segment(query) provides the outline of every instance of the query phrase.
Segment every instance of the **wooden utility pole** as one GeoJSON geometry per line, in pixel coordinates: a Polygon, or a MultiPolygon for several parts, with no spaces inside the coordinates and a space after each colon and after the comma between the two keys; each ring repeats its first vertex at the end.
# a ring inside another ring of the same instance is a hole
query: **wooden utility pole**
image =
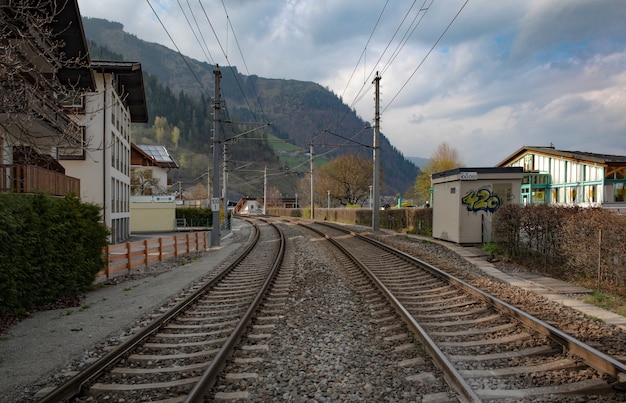
{"type": "Polygon", "coordinates": [[[375,85],[375,100],[373,144],[373,196],[372,219],[372,231],[379,231],[380,215],[380,168],[381,164],[380,157],[380,146],[379,142],[380,132],[380,78],[377,71],[373,84],[375,85]]]}
{"type": "Polygon", "coordinates": [[[213,71],[215,78],[214,114],[213,129],[213,171],[214,175],[213,182],[213,197],[211,201],[212,215],[213,223],[211,233],[211,246],[220,246],[220,201],[219,197],[220,193],[220,183],[219,178],[220,166],[220,135],[219,131],[220,127],[220,117],[221,101],[220,86],[221,72],[218,65],[216,65],[213,71]]]}

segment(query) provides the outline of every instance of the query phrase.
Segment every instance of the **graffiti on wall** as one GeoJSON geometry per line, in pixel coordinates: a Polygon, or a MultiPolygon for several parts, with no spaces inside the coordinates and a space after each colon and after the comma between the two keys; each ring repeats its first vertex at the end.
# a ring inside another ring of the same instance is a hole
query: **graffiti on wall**
{"type": "Polygon", "coordinates": [[[503,202],[500,196],[486,187],[475,190],[470,190],[461,200],[462,204],[466,206],[467,210],[472,212],[485,211],[493,213],[499,209],[503,203],[503,202]]]}

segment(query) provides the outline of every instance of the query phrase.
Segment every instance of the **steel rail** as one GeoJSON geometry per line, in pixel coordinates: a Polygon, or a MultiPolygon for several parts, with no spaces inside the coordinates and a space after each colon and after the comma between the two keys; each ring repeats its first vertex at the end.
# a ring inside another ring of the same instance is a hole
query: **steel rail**
{"type": "Polygon", "coordinates": [[[435,275],[475,296],[491,305],[499,311],[505,314],[515,318],[528,327],[548,337],[569,351],[575,354],[584,360],[586,364],[600,372],[614,376],[626,376],[626,365],[612,357],[599,351],[564,332],[508,303],[494,296],[423,261],[411,255],[371,238],[328,223],[317,222],[317,224],[326,226],[353,235],[362,240],[370,243],[402,258],[409,262],[415,263],[423,267],[435,275]]]}
{"type": "Polygon", "coordinates": [[[465,402],[480,402],[481,400],[471,387],[465,380],[426,332],[419,324],[412,315],[374,273],[352,253],[345,248],[337,241],[328,235],[308,225],[298,223],[301,225],[324,237],[336,247],[354,263],[375,285],[385,296],[405,322],[414,335],[419,339],[425,349],[432,358],[434,363],[443,373],[448,383],[458,394],[460,399],[465,402]]]}
{"type": "Polygon", "coordinates": [[[233,352],[234,348],[242,335],[248,326],[255,312],[261,303],[275,278],[282,264],[285,252],[286,241],[283,233],[275,224],[268,222],[278,233],[280,238],[280,246],[273,265],[270,274],[257,294],[254,300],[240,320],[238,324],[220,350],[211,361],[210,365],[204,372],[187,397],[185,402],[190,403],[199,403],[205,401],[205,395],[210,388],[213,387],[220,373],[233,352]]]}
{"type": "Polygon", "coordinates": [[[408,254],[377,241],[359,234],[354,234],[360,238],[374,244],[408,260],[419,264],[436,275],[457,286],[476,297],[488,303],[502,313],[515,318],[528,327],[551,339],[566,349],[582,358],[586,364],[600,372],[615,376],[626,373],[626,365],[586,344],[564,332],[516,307],[460,279],[454,277],[429,264],[418,259],[408,254]]]}
{"type": "Polygon", "coordinates": [[[114,364],[118,361],[128,352],[141,343],[148,337],[160,330],[162,326],[201,297],[205,292],[219,282],[244,260],[247,255],[252,251],[259,241],[260,236],[260,232],[257,225],[252,223],[255,233],[253,239],[242,253],[238,257],[235,261],[219,273],[211,280],[147,326],[131,337],[125,342],[97,360],[94,364],[83,370],[53,390],[38,401],[41,403],[54,403],[62,401],[67,401],[80,393],[83,386],[88,382],[97,376],[107,367],[114,364]]]}

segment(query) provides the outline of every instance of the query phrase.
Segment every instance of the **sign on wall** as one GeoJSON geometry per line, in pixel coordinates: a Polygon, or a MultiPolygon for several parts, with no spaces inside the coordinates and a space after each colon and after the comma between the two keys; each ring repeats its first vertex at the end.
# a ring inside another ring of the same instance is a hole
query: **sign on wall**
{"type": "Polygon", "coordinates": [[[478,178],[478,173],[476,172],[460,172],[459,175],[459,180],[477,180],[478,178]]]}

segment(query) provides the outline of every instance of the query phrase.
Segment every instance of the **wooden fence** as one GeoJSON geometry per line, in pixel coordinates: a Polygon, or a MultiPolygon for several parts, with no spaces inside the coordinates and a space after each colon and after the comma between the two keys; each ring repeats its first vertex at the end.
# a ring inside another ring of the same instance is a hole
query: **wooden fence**
{"type": "Polygon", "coordinates": [[[108,264],[104,271],[98,273],[98,276],[105,276],[109,278],[114,274],[125,270],[128,274],[133,268],[147,266],[155,262],[163,261],[170,258],[175,258],[196,251],[208,249],[207,231],[201,232],[178,234],[173,236],[148,239],[141,241],[129,242],[122,244],[110,245],[106,247],[104,252],[108,259],[108,264]]]}

